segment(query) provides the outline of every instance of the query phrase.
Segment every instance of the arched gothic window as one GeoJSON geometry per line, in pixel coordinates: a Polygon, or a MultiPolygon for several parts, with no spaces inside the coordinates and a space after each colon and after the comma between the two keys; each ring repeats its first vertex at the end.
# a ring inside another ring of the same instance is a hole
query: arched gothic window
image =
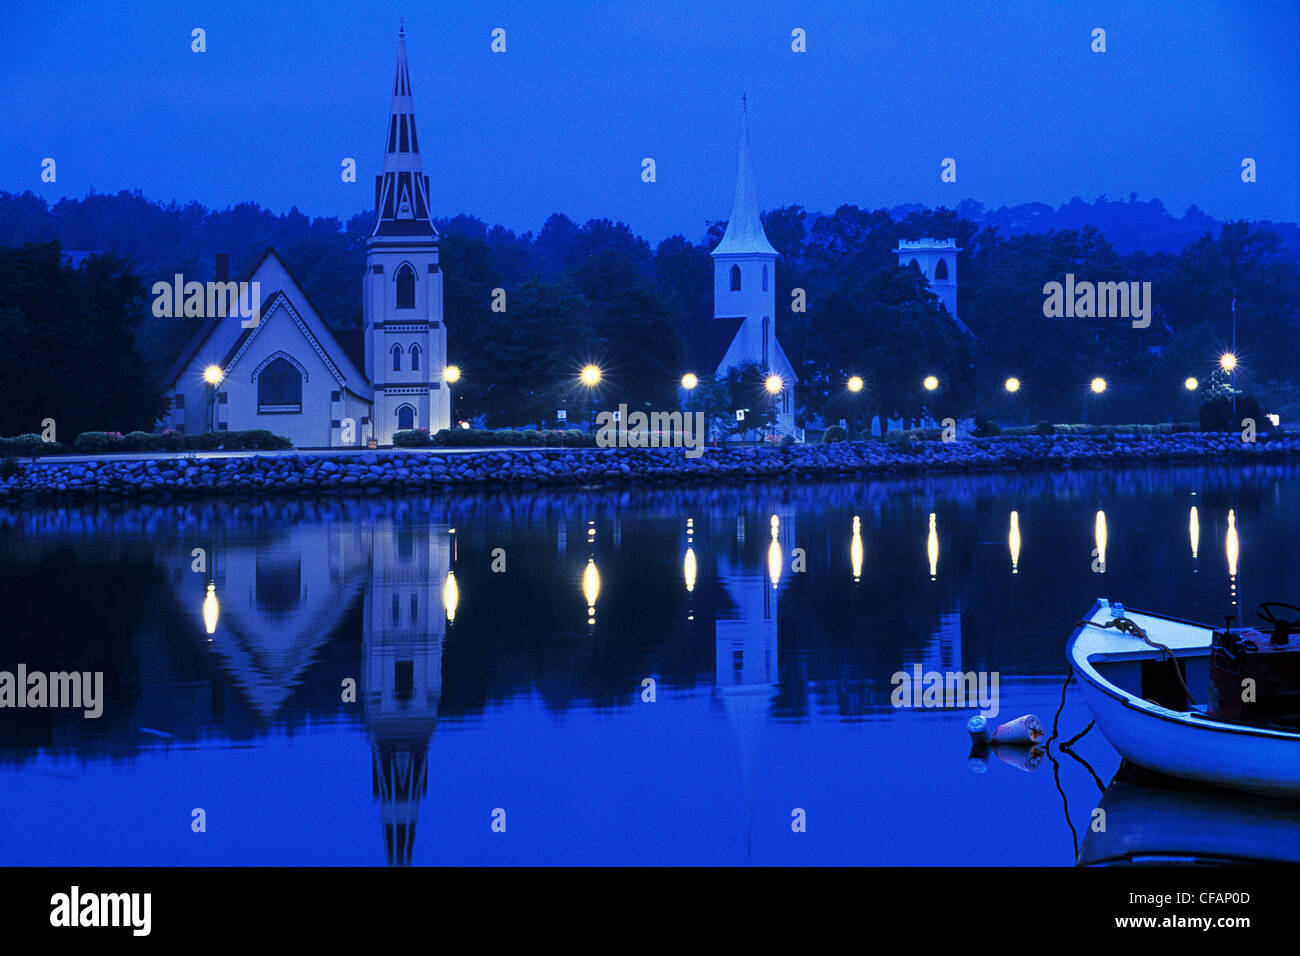
{"type": "Polygon", "coordinates": [[[392,369],[395,371],[401,370],[401,358],[403,350],[400,344],[395,344],[392,348],[392,369]]]}
{"type": "Polygon", "coordinates": [[[404,263],[397,271],[395,278],[396,284],[396,307],[400,309],[415,309],[415,273],[409,264],[404,263]]]}
{"type": "Polygon", "coordinates": [[[264,367],[258,377],[258,413],[300,413],[302,398],[302,376],[298,369],[284,358],[277,358],[264,367]]]}
{"type": "Polygon", "coordinates": [[[420,370],[420,362],[421,350],[419,344],[412,344],[409,350],[410,360],[410,366],[412,370],[420,370]]]}
{"type": "Polygon", "coordinates": [[[934,278],[938,281],[947,280],[948,276],[948,268],[946,264],[946,260],[941,258],[936,264],[934,278]]]}
{"type": "Polygon", "coordinates": [[[732,265],[730,272],[730,291],[741,291],[741,272],[738,265],[732,265]]]}
{"type": "Polygon", "coordinates": [[[397,409],[397,417],[398,429],[404,430],[415,428],[415,411],[414,407],[408,404],[404,404],[397,409]]]}

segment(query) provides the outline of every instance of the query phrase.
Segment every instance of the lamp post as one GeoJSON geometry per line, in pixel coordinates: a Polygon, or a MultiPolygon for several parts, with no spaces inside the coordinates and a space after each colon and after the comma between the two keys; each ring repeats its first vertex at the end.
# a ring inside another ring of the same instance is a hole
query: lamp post
{"type": "Polygon", "coordinates": [[[452,405],[453,396],[451,386],[459,382],[461,375],[461,371],[457,365],[449,365],[444,367],[442,378],[448,388],[448,411],[449,415],[448,428],[454,428],[455,424],[454,411],[452,405]]]}
{"type": "Polygon", "coordinates": [[[216,390],[223,378],[223,372],[220,366],[213,364],[206,367],[203,374],[204,380],[209,387],[208,397],[209,425],[209,431],[216,431],[215,424],[216,390]]]}
{"type": "Polygon", "coordinates": [[[589,430],[593,423],[593,412],[592,403],[594,391],[599,385],[603,377],[601,369],[596,364],[588,364],[581,369],[579,377],[580,383],[588,389],[587,398],[587,424],[589,430]]]}
{"type": "MultiPolygon", "coordinates": [[[[1089,390],[1092,395],[1101,395],[1107,390],[1107,383],[1105,379],[1101,377],[1095,377],[1090,381],[1089,390]]],[[[1087,413],[1088,404],[1085,398],[1085,410],[1084,417],[1086,422],[1089,417],[1087,413]]]]}
{"type": "Polygon", "coordinates": [[[847,384],[847,388],[851,395],[849,434],[849,439],[853,441],[858,411],[858,398],[864,386],[862,378],[856,375],[849,378],[847,384]]]}
{"type": "Polygon", "coordinates": [[[681,380],[681,387],[686,390],[687,396],[687,412],[689,413],[691,409],[691,401],[693,390],[698,386],[698,377],[693,373],[686,373],[681,380]]]}
{"type": "MultiPolygon", "coordinates": [[[[764,387],[768,394],[772,396],[772,400],[774,415],[777,414],[776,409],[776,396],[780,394],[783,388],[783,382],[780,376],[776,374],[769,374],[765,380],[764,387]]],[[[775,419],[771,431],[771,437],[774,442],[775,439],[775,419]]]]}
{"type": "MultiPolygon", "coordinates": [[[[1235,350],[1223,354],[1220,358],[1219,364],[1221,369],[1230,374],[1230,386],[1232,394],[1232,403],[1234,418],[1236,414],[1236,397],[1237,391],[1235,383],[1235,370],[1238,364],[1235,350]]],[[[1235,308],[1234,310],[1234,350],[1235,348],[1235,308]]]]}

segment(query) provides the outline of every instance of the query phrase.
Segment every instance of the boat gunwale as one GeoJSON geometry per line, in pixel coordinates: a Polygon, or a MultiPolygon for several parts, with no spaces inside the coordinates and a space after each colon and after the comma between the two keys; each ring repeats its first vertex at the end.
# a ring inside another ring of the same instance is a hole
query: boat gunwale
{"type": "MultiPolygon", "coordinates": [[[[1147,701],[1123,690],[1102,676],[1092,664],[1088,656],[1076,652],[1078,642],[1088,625],[1080,623],[1074,630],[1067,642],[1066,655],[1075,675],[1100,692],[1138,713],[1189,728],[1239,736],[1255,736],[1273,740],[1290,741],[1300,740],[1300,732],[1251,726],[1221,721],[1195,711],[1175,711],[1147,701]]],[[[1212,632],[1213,628],[1207,625],[1152,612],[1133,610],[1136,614],[1173,623],[1185,625],[1212,632]]],[[[1098,599],[1085,617],[1091,622],[1099,610],[1111,607],[1109,601],[1098,599]]]]}

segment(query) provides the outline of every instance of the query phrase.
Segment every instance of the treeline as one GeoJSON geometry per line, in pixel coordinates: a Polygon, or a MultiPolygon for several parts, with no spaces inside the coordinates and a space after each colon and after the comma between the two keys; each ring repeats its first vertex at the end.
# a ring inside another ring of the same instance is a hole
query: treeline
{"type": "MultiPolygon", "coordinates": [[[[864,210],[848,204],[825,216],[792,205],[763,215],[769,238],[781,255],[775,273],[776,333],[800,376],[797,400],[807,417],[917,420],[924,414],[989,417],[1006,422],[1193,420],[1207,390],[1220,385],[1214,362],[1231,342],[1235,299],[1240,385],[1291,420],[1300,413],[1300,269],[1279,232],[1236,221],[1203,233],[1175,252],[1121,252],[1093,227],[1011,235],[976,220],[978,204],[964,203],[957,209],[864,210]],[[1128,320],[1045,318],[1043,286],[1071,273],[1083,281],[1152,282],[1151,327],[1135,330],[1128,320]],[[893,249],[901,238],[952,237],[957,240],[958,313],[976,337],[961,336],[915,269],[899,268],[893,249]],[[851,396],[843,386],[851,374],[864,378],[863,392],[851,396]],[[1104,395],[1090,395],[1087,384],[1098,375],[1109,383],[1104,395]],[[918,385],[929,374],[942,382],[933,393],[918,385]],[[1204,386],[1193,396],[1182,385],[1190,375],[1204,386]],[[1014,396],[1003,389],[1008,376],[1022,383],[1014,396]],[[799,288],[807,310],[793,311],[799,288]]],[[[716,222],[698,239],[674,235],[653,247],[623,224],[597,219],[580,225],[556,213],[535,233],[518,234],[464,215],[440,221],[450,361],[462,368],[453,414],[499,427],[554,420],[556,408],[580,409],[588,397],[575,381],[579,367],[593,361],[606,372],[597,399],[601,407],[675,408],[677,382],[686,370],[706,376],[692,347],[712,317],[712,249],[726,225],[716,222]]],[[[360,280],[372,215],[312,220],[295,210],[279,217],[251,203],[216,212],[195,204],[162,206],[134,193],[47,204],[36,196],[0,194],[0,245],[59,239],[65,248],[117,253],[132,260],[129,273],[116,258],[106,267],[121,297],[132,274],[141,292],[108,327],[115,348],[138,356],[139,389],[149,392],[198,323],[152,317],[141,290],[178,272],[202,281],[212,277],[215,253],[230,252],[233,272],[243,275],[274,244],[327,322],[338,329],[361,323],[360,280]]],[[[15,326],[62,322],[38,296],[16,306],[0,273],[0,309],[10,309],[0,328],[0,363],[27,364],[0,376],[4,408],[17,408],[12,389],[51,368],[51,352],[28,352],[15,326]]],[[[722,415],[753,375],[703,385],[696,397],[722,415]]],[[[35,268],[53,268],[49,253],[4,254],[20,282],[35,268]]],[[[106,420],[107,403],[88,426],[122,431],[147,424],[139,418],[106,420]]],[[[48,387],[75,393],[80,379],[58,373],[48,387]]],[[[28,413],[19,431],[37,430],[28,413]]]]}

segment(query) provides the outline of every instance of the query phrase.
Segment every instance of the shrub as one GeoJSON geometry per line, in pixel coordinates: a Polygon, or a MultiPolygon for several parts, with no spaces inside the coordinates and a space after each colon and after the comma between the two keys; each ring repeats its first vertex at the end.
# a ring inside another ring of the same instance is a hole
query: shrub
{"type": "Polygon", "coordinates": [[[838,425],[831,425],[825,431],[823,438],[823,443],[843,442],[847,440],[847,433],[845,429],[838,425]]]}
{"type": "MultiPolygon", "coordinates": [[[[392,438],[393,447],[430,447],[433,443],[428,429],[419,428],[394,431],[392,438]]],[[[437,433],[440,437],[446,430],[437,433]]]]}
{"type": "Polygon", "coordinates": [[[1243,420],[1249,418],[1254,419],[1256,429],[1259,433],[1272,429],[1271,422],[1266,418],[1257,400],[1251,396],[1239,396],[1236,403],[1236,409],[1234,413],[1232,399],[1226,396],[1218,396],[1207,401],[1202,405],[1199,415],[1201,430],[1215,432],[1231,432],[1241,430],[1243,420]]]}
{"type": "Polygon", "coordinates": [[[107,452],[113,449],[115,443],[111,437],[111,433],[99,431],[82,432],[75,440],[73,444],[75,449],[81,452],[89,454],[95,454],[107,452]]]}
{"type": "Polygon", "coordinates": [[[174,451],[179,451],[184,449],[184,437],[181,433],[171,429],[167,429],[157,436],[158,447],[163,450],[174,451]]]}
{"type": "Polygon", "coordinates": [[[988,419],[980,419],[975,422],[972,431],[973,436],[979,438],[994,437],[1001,434],[1001,429],[996,422],[988,419]]]}
{"type": "Polygon", "coordinates": [[[781,437],[780,446],[783,447],[791,447],[795,445],[795,439],[793,435],[787,434],[781,437]]]}
{"type": "Polygon", "coordinates": [[[0,438],[0,455],[24,457],[35,457],[43,455],[59,454],[67,451],[67,447],[57,442],[45,442],[39,434],[27,433],[10,438],[0,438]]]}
{"type": "Polygon", "coordinates": [[[1051,422],[1045,420],[1038,422],[1034,429],[1035,434],[1042,436],[1050,436],[1056,434],[1056,428],[1051,422]]]}
{"type": "Polygon", "coordinates": [[[158,444],[157,437],[150,433],[139,431],[134,431],[125,435],[117,446],[118,450],[134,452],[152,450],[158,444]]]}

